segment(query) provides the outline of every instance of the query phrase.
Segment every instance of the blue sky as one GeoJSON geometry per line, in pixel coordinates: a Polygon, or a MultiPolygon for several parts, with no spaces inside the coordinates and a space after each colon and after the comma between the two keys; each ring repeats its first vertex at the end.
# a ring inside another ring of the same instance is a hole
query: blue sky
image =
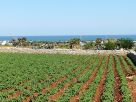
{"type": "Polygon", "coordinates": [[[111,34],[136,34],[136,0],[0,0],[0,35],[54,35],[80,35],[111,34]]]}

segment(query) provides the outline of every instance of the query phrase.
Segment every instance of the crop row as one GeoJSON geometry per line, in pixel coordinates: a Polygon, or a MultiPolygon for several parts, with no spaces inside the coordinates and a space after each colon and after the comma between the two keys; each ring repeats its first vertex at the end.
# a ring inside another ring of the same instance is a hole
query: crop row
{"type": "Polygon", "coordinates": [[[123,97],[122,102],[131,102],[132,101],[130,91],[128,87],[126,78],[122,70],[121,71],[122,67],[121,69],[121,64],[117,56],[115,56],[116,63],[116,67],[120,78],[121,80],[121,91],[123,95],[123,97]]]}
{"type": "Polygon", "coordinates": [[[115,81],[114,78],[113,65],[113,59],[111,55],[110,57],[108,67],[108,73],[106,78],[105,85],[103,93],[101,97],[101,100],[104,102],[113,102],[114,100],[114,85],[115,81]]]}

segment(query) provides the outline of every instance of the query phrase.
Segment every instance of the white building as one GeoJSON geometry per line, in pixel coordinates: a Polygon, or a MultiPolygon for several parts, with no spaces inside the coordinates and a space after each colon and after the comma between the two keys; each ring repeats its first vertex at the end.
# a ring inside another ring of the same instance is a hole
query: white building
{"type": "Polygon", "coordinates": [[[6,45],[7,43],[7,41],[2,41],[1,45],[6,45]]]}

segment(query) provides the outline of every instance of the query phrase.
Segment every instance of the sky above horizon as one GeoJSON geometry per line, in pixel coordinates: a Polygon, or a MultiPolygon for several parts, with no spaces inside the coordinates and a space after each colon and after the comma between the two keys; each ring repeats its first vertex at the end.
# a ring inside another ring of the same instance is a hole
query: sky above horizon
{"type": "Polygon", "coordinates": [[[85,35],[114,34],[136,34],[136,0],[0,0],[0,36],[9,35],[13,36],[18,35],[22,36],[23,34],[24,36],[31,35],[85,35]]]}

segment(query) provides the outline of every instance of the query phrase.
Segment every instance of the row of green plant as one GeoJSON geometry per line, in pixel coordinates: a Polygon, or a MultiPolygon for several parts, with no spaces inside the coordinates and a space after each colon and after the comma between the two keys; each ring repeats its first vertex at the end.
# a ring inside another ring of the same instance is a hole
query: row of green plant
{"type": "Polygon", "coordinates": [[[111,55],[110,57],[108,67],[108,73],[106,78],[105,85],[103,93],[101,97],[101,101],[104,102],[113,102],[114,100],[114,84],[115,82],[114,77],[113,64],[113,59],[111,55]]]}
{"type": "Polygon", "coordinates": [[[130,91],[128,87],[126,78],[122,70],[121,65],[121,64],[118,57],[116,55],[115,57],[116,63],[116,67],[120,78],[121,80],[121,87],[120,88],[123,96],[122,101],[123,102],[132,102],[130,91]]]}
{"type": "Polygon", "coordinates": [[[128,65],[124,59],[123,56],[120,56],[120,59],[123,64],[124,67],[128,74],[131,74],[132,72],[128,66],[128,65]]]}

